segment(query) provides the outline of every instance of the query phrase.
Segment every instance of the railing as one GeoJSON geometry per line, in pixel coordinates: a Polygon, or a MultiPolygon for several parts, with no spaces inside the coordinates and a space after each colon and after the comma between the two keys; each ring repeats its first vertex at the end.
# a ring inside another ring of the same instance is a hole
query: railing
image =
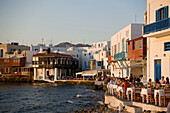
{"type": "Polygon", "coordinates": [[[170,18],[162,20],[146,25],[143,26],[144,29],[143,32],[144,30],[143,34],[149,34],[150,33],[159,31],[170,28],[170,18]]]}
{"type": "Polygon", "coordinates": [[[114,57],[115,61],[122,60],[126,60],[126,55],[125,57],[126,53],[124,52],[120,52],[122,53],[118,53],[114,55],[114,57]]]}

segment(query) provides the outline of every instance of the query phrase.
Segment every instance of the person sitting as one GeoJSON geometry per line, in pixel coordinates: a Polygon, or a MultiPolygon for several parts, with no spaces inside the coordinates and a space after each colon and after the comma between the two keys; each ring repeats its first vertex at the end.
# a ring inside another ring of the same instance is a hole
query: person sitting
{"type": "Polygon", "coordinates": [[[166,77],[166,84],[169,84],[169,79],[170,78],[166,77]]]}
{"type": "Polygon", "coordinates": [[[152,85],[152,79],[150,77],[148,85],[149,84],[151,87],[152,85]]]}
{"type": "Polygon", "coordinates": [[[137,82],[136,85],[141,87],[142,85],[143,87],[143,84],[140,80],[140,78],[137,78],[137,82]]]}
{"type": "Polygon", "coordinates": [[[123,87],[123,88],[126,93],[127,87],[130,87],[130,84],[127,80],[123,79],[122,80],[122,84],[119,86],[123,87]]]}
{"type": "Polygon", "coordinates": [[[127,87],[130,87],[130,84],[128,80],[125,80],[124,83],[124,90],[126,93],[127,87]]]}
{"type": "Polygon", "coordinates": [[[159,81],[161,84],[165,84],[167,82],[164,80],[164,76],[162,76],[160,81],[159,81]]]}
{"type": "Polygon", "coordinates": [[[155,84],[160,84],[159,80],[158,79],[157,77],[155,82],[157,83],[155,84]]]}

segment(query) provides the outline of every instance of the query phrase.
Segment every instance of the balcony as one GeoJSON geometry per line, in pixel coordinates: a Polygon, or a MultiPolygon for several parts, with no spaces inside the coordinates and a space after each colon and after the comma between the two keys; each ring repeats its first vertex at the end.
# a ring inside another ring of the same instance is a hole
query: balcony
{"type": "Polygon", "coordinates": [[[122,60],[126,60],[126,53],[124,52],[120,52],[122,53],[118,53],[114,55],[114,60],[117,61],[122,60]]]}
{"type": "Polygon", "coordinates": [[[169,35],[170,31],[170,30],[165,30],[169,28],[170,28],[170,18],[169,18],[167,19],[166,19],[156,22],[146,25],[143,26],[143,33],[144,37],[152,37],[150,36],[157,37],[161,37],[161,35],[166,35],[168,33],[169,35]],[[159,31],[161,32],[158,32],[159,31]]]}

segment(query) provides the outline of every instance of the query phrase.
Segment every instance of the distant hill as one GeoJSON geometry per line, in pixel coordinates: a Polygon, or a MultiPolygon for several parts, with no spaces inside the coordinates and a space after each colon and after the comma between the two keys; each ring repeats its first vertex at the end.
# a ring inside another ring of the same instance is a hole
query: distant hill
{"type": "Polygon", "coordinates": [[[55,47],[91,47],[91,45],[87,44],[74,44],[67,42],[62,42],[64,43],[60,43],[54,46],[55,47]]]}

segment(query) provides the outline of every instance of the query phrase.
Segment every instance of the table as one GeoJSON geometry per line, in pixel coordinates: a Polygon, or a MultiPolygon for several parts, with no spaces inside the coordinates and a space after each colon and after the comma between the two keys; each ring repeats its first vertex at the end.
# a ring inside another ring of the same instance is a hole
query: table
{"type": "Polygon", "coordinates": [[[142,102],[144,102],[144,95],[146,95],[147,101],[147,103],[149,103],[148,96],[149,93],[150,95],[150,88],[144,89],[146,88],[142,88],[141,92],[142,102]]]}
{"type": "MultiPolygon", "coordinates": [[[[131,101],[133,101],[133,99],[134,87],[130,87],[129,89],[128,87],[126,93],[127,97],[128,101],[129,99],[129,92],[131,92],[131,101]]],[[[139,93],[141,92],[137,90],[136,92],[135,90],[135,93],[139,93]]],[[[142,89],[140,88],[135,88],[138,89],[142,89]]]]}
{"type": "Polygon", "coordinates": [[[118,91],[119,95],[119,99],[121,95],[120,96],[120,92],[122,92],[122,100],[123,98],[123,94],[124,90],[122,86],[121,88],[120,85],[116,90],[117,93],[118,91]]]}
{"type": "MultiPolygon", "coordinates": [[[[161,106],[161,97],[164,96],[164,90],[162,89],[157,89],[159,90],[154,90],[154,93],[155,105],[157,105],[157,101],[156,96],[158,93],[159,97],[159,106],[161,106]]],[[[168,93],[166,93],[165,96],[170,96],[170,92],[168,93]]]]}
{"type": "Polygon", "coordinates": [[[114,93],[114,91],[117,87],[117,85],[108,83],[107,88],[108,86],[108,93],[113,95],[114,93]]]}
{"type": "Polygon", "coordinates": [[[155,105],[157,105],[157,101],[156,96],[158,93],[159,97],[159,106],[161,106],[161,96],[163,96],[163,89],[157,89],[159,90],[154,90],[154,93],[155,105]]]}

